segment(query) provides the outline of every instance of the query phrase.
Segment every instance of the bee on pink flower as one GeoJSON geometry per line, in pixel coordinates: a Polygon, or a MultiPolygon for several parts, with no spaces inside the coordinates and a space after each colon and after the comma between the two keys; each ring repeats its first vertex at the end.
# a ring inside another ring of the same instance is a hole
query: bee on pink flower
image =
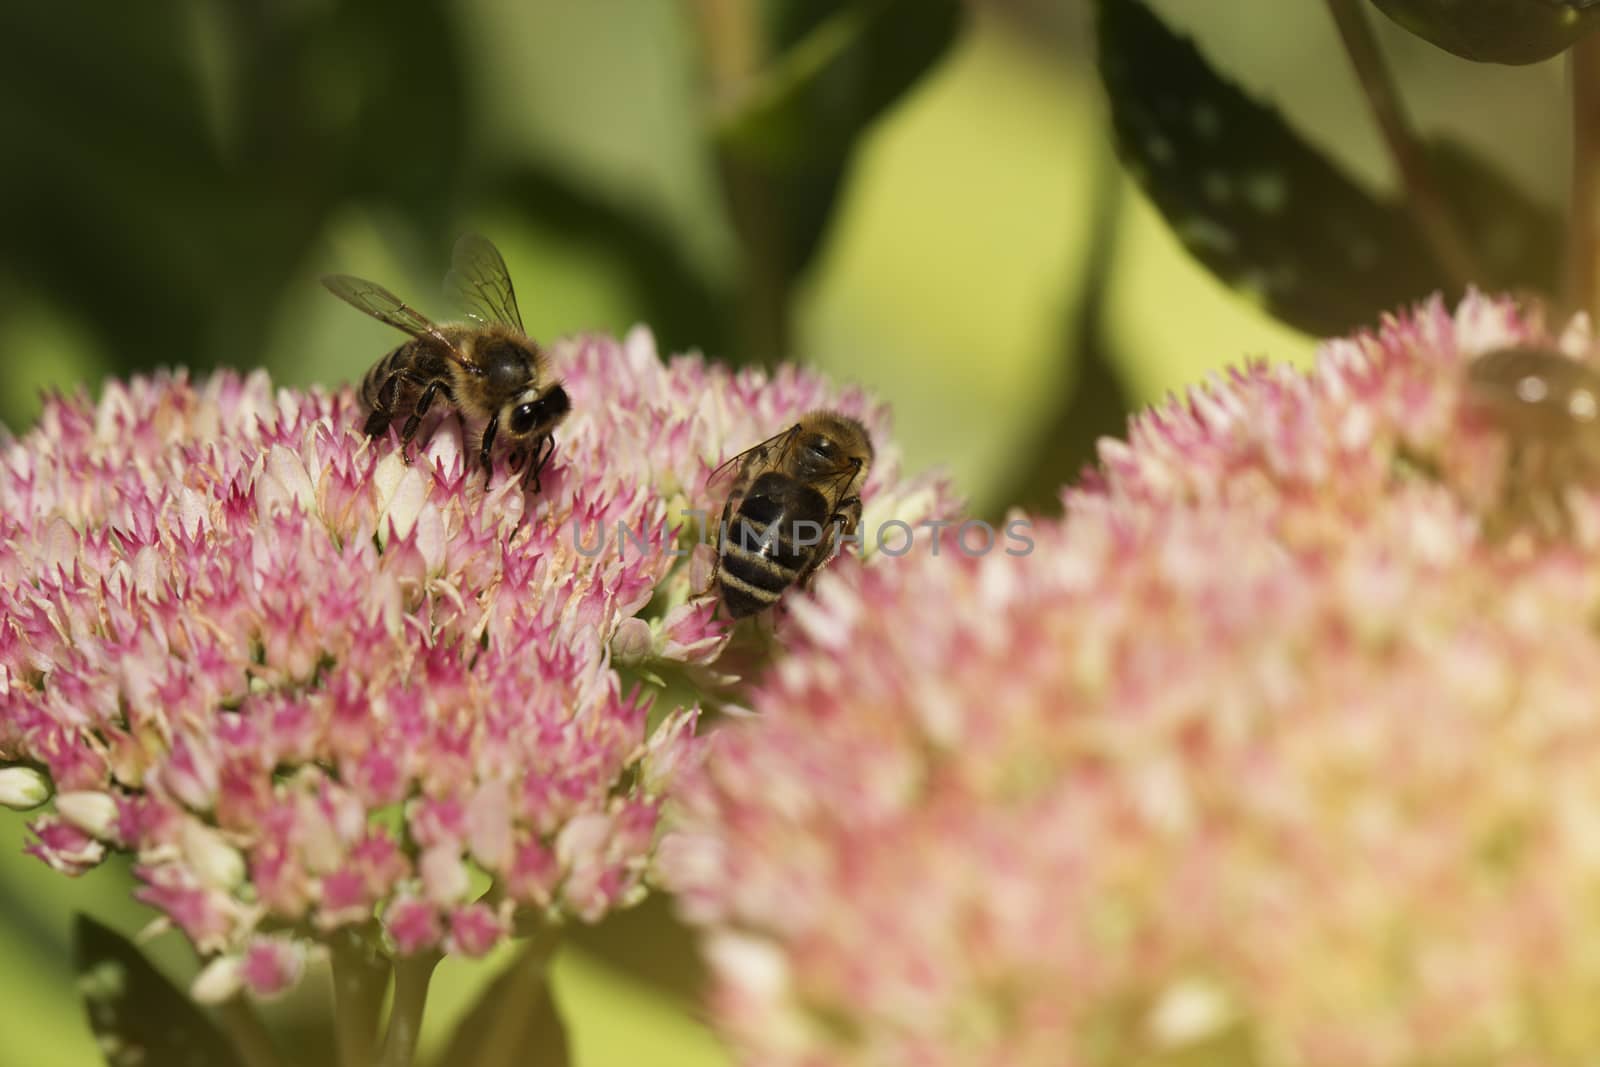
{"type": "Polygon", "coordinates": [[[650,709],[656,691],[624,683],[621,664],[710,667],[723,653],[729,629],[691,606],[689,554],[678,551],[684,511],[711,508],[704,476],[734,449],[822,405],[849,413],[881,444],[862,499],[914,521],[951,500],[939,479],[903,479],[881,407],[800,370],[733,373],[688,356],[664,362],[642,328],[621,341],[583,336],[550,346],[573,410],[562,423],[562,462],[546,466],[540,495],[479,479],[482,446],[464,447],[451,411],[413,463],[370,440],[371,416],[354,393],[274,389],[263,373],[195,381],[181,373],[108,383],[101,398],[55,398],[32,430],[0,448],[0,802],[37,807],[31,851],[62,874],[80,875],[117,851],[134,855],[138,896],[165,914],[208,958],[203,991],[277,993],[296,979],[308,951],[353,935],[384,959],[489,952],[532,924],[592,923],[641,899],[661,813],[676,779],[700,757],[696,704],[650,709]],[[638,540],[587,553],[581,530],[621,526],[638,540]]]}

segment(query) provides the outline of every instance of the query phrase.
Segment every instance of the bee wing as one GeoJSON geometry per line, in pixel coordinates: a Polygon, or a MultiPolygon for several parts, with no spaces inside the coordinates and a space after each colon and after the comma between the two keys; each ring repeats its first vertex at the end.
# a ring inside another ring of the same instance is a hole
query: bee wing
{"type": "Polygon", "coordinates": [[[464,303],[470,317],[486,325],[497,324],[511,327],[520,333],[525,332],[510,276],[501,254],[488,238],[476,233],[468,233],[458,240],[452,253],[452,267],[446,276],[445,285],[464,303]]]}
{"type": "Polygon", "coordinates": [[[332,293],[363,312],[416,338],[435,342],[451,359],[478,374],[478,368],[463,357],[441,329],[425,316],[377,283],[349,275],[325,275],[320,281],[332,293]]]}
{"type": "Polygon", "coordinates": [[[759,453],[763,454],[781,442],[786,446],[799,428],[798,423],[765,440],[732,456],[709,473],[705,485],[708,490],[731,473],[742,468],[747,459],[759,453]]]}

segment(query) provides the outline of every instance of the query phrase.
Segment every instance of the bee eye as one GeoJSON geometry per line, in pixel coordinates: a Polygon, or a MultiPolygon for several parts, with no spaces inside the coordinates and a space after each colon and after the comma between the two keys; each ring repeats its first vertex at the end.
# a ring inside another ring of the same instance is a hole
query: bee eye
{"type": "Polygon", "coordinates": [[[512,433],[525,434],[540,425],[559,419],[570,411],[570,401],[564,389],[559,385],[555,385],[548,393],[536,400],[518,405],[512,411],[510,421],[512,433]]]}
{"type": "Polygon", "coordinates": [[[520,404],[514,410],[511,417],[511,428],[514,433],[521,434],[529,432],[537,422],[539,402],[520,404]]]}

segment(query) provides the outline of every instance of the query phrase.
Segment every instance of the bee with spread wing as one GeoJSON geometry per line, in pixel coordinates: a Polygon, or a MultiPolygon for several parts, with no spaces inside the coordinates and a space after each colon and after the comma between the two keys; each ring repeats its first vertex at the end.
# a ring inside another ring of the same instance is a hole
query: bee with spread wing
{"type": "Polygon", "coordinates": [[[522,485],[539,489],[539,476],[554,450],[553,432],[571,409],[568,394],[552,374],[547,355],[525,332],[505,261],[489,239],[470,233],[457,241],[447,282],[467,304],[473,324],[437,325],[380,285],[348,275],[328,275],[321,280],[330,291],[363,312],[408,334],[412,338],[377,361],[364,376],[359,393],[369,413],[363,430],[372,437],[384,434],[396,418],[404,417],[399,435],[403,447],[415,437],[421,420],[439,398],[466,417],[483,424],[478,453],[487,482],[492,473],[492,449],[499,438],[510,443],[512,472],[522,471],[522,485]]]}

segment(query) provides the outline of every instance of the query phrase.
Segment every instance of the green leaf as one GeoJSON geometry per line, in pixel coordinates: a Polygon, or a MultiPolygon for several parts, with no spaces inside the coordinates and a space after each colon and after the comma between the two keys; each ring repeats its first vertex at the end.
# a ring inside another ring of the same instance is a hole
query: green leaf
{"type": "Polygon", "coordinates": [[[1428,145],[1433,172],[1462,231],[1472,239],[1472,249],[1484,272],[1479,281],[1488,288],[1556,293],[1560,282],[1564,228],[1562,213],[1533,200],[1487,160],[1457,142],[1441,139],[1428,145]]]}
{"type": "Polygon", "coordinates": [[[718,136],[724,144],[744,158],[784,169],[826,170],[844,162],[860,133],[900,98],[948,49],[960,24],[960,3],[955,0],[857,0],[835,5],[830,15],[816,22],[778,58],[746,95],[741,106],[719,123],[718,136]]]}
{"type": "MultiPolygon", "coordinates": [[[[1311,334],[1334,336],[1371,321],[1378,313],[1442,291],[1453,298],[1459,293],[1425,243],[1417,226],[1401,205],[1370,194],[1297,134],[1275,110],[1256,101],[1214,70],[1190,42],[1174,34],[1138,0],[1100,0],[1099,33],[1102,77],[1109,96],[1119,155],[1190,252],[1229,285],[1253,295],[1275,316],[1311,334]]],[[[1480,265],[1480,286],[1551,289],[1561,227],[1555,215],[1528,200],[1506,178],[1457,145],[1434,146],[1435,176],[1480,265]]]]}
{"type": "Polygon", "coordinates": [[[1577,39],[1599,27],[1600,12],[1592,2],[1552,0],[1372,0],[1393,21],[1440,48],[1470,60],[1508,64],[1527,64],[1550,58],[1570,47],[1577,39]]]}
{"type": "MultiPolygon", "coordinates": [[[[661,893],[652,893],[635,907],[611,912],[599,924],[575,924],[567,934],[570,942],[619,971],[686,1005],[700,1002],[709,978],[693,932],[679,919],[670,898],[661,893]]],[[[672,706],[672,699],[658,698],[657,705],[672,706]]]]}
{"type": "Polygon", "coordinates": [[[229,1041],[208,1017],[144,958],[138,949],[114,930],[80,914],[74,928],[74,965],[91,1029],[110,1067],[147,1067],[156,1063],[168,1067],[242,1067],[242,1063],[229,1041]]]}
{"type": "Polygon", "coordinates": [[[0,141],[27,146],[28,165],[0,168],[0,202],[8,206],[0,279],[15,275],[89,331],[127,369],[179,363],[195,367],[256,363],[283,289],[337,210],[354,197],[381,200],[419,228],[445,230],[463,157],[462,89],[447,16],[433,0],[358,0],[328,5],[222,4],[154,0],[113,16],[92,0],[63,0],[58,4],[0,6],[0,35],[12,54],[0,68],[0,141]],[[418,76],[417,55],[427,55],[426,76],[418,76]]]}
{"type": "Polygon", "coordinates": [[[646,214],[549,167],[529,164],[509,166],[475,190],[483,203],[514,212],[548,232],[569,238],[608,254],[626,284],[636,319],[614,325],[621,331],[637,320],[649,323],[663,352],[697,349],[721,357],[729,350],[731,332],[721,310],[727,296],[706,280],[674,238],[646,214]]]}
{"type": "Polygon", "coordinates": [[[997,524],[1004,523],[1008,509],[1018,507],[1032,514],[1059,513],[1063,487],[1079,482],[1098,460],[1098,443],[1102,437],[1123,437],[1127,430],[1127,417],[1134,406],[1127,387],[1118,375],[1119,354],[1103,326],[1102,314],[1116,248],[1123,186],[1109,161],[1100,168],[1110,173],[1098,176],[1093,204],[1094,228],[1090,237],[1085,289],[1071,300],[1078,310],[1069,328],[1063,331],[1062,359],[1077,367],[1071,389],[1054,397],[1052,414],[1030,445],[1020,452],[1029,462],[1013,464],[1012,481],[991,497],[1005,506],[984,516],[997,524]]]}
{"type": "Polygon", "coordinates": [[[572,1061],[568,1039],[548,981],[553,932],[543,931],[490,985],[461,1020],[444,1054],[436,1061],[439,1067],[569,1067],[572,1061]]]}

